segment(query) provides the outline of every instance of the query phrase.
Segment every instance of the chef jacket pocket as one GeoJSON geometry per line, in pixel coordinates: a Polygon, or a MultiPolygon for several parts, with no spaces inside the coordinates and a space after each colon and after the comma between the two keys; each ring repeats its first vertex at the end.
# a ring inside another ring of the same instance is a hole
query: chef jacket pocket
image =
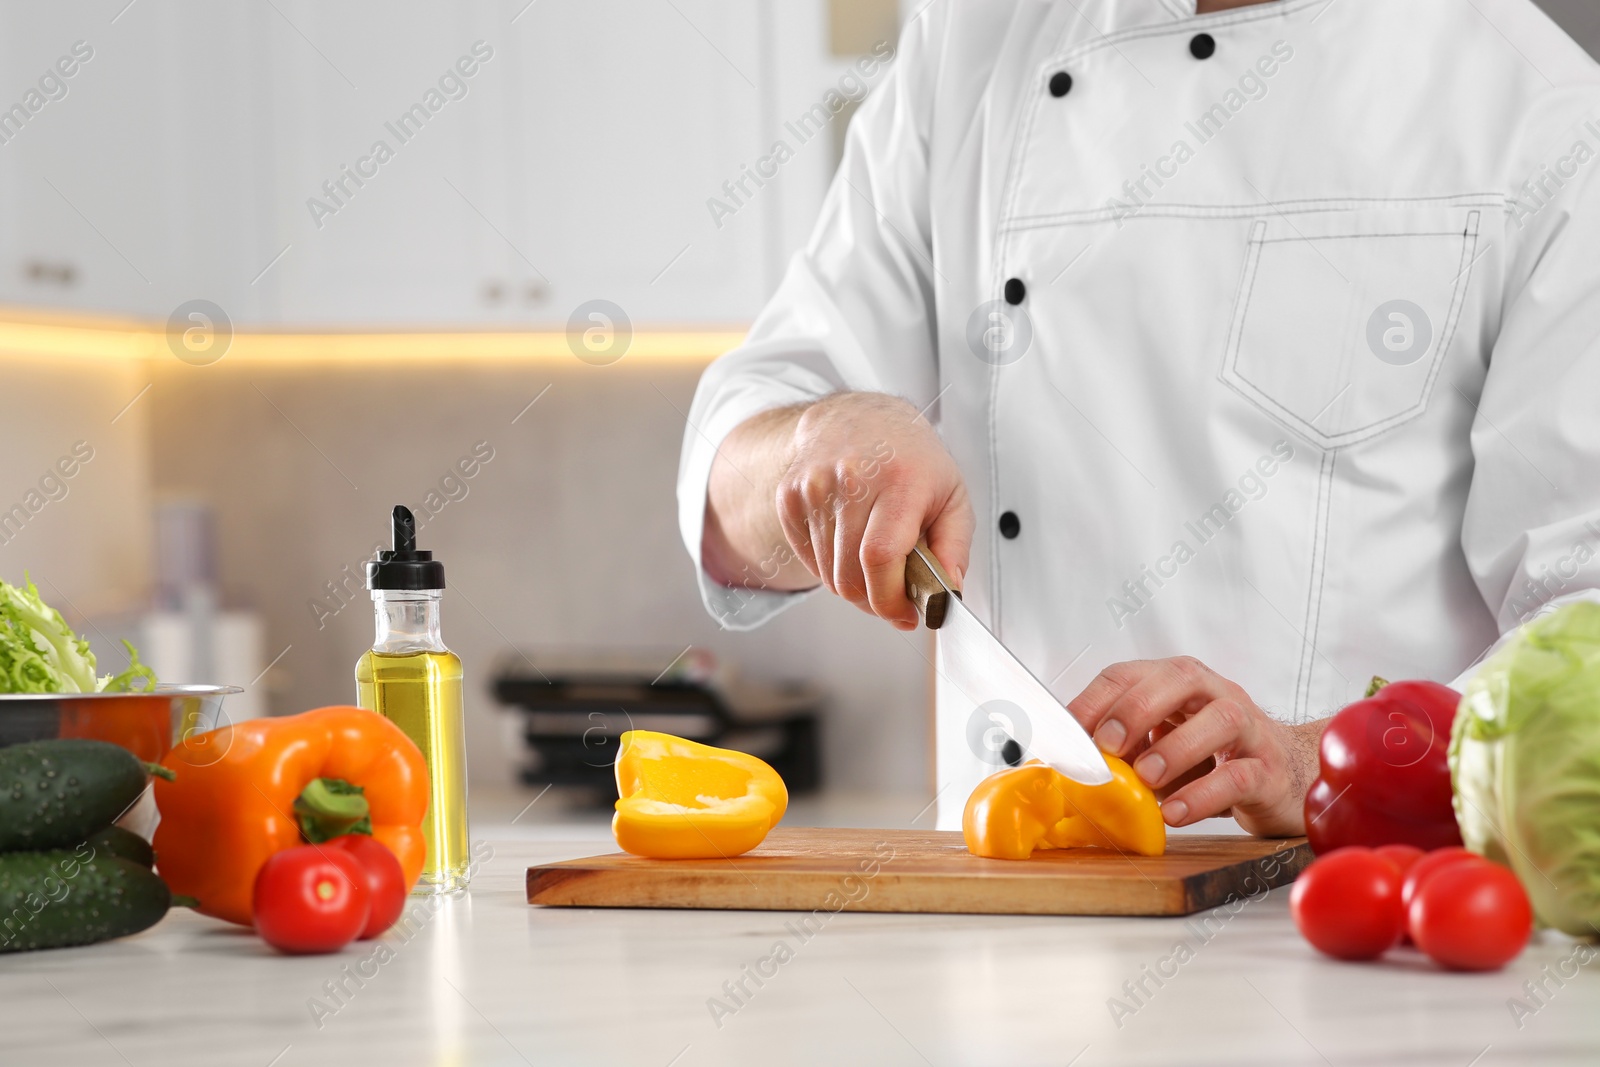
{"type": "Polygon", "coordinates": [[[1254,222],[1222,372],[1223,380],[1291,429],[1326,449],[1367,441],[1423,412],[1458,322],[1472,272],[1481,212],[1460,207],[1423,209],[1408,206],[1279,216],[1254,222]]]}

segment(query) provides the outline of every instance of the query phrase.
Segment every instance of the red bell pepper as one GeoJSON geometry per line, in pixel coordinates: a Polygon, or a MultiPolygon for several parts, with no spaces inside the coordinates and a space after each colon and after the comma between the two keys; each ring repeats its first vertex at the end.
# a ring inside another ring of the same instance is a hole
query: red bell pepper
{"type": "Polygon", "coordinates": [[[1391,684],[1375,677],[1365,699],[1349,705],[1334,716],[1320,739],[1320,775],[1308,790],[1304,811],[1311,848],[1319,855],[1346,845],[1408,844],[1427,850],[1462,843],[1452,807],[1452,783],[1446,755],[1460,694],[1446,686],[1428,681],[1407,681],[1391,684]]]}

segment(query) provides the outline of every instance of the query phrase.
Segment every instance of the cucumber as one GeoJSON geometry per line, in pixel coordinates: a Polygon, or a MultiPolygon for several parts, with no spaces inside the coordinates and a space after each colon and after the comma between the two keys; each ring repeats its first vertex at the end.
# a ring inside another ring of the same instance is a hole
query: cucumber
{"type": "Polygon", "coordinates": [[[109,742],[81,739],[54,739],[0,747],[0,852],[75,848],[92,834],[112,824],[139,798],[148,780],[144,766],[131,752],[109,742]]]}
{"type": "Polygon", "coordinates": [[[88,944],[136,933],[156,924],[171,907],[171,894],[158,876],[140,864],[95,850],[84,844],[74,851],[16,852],[0,855],[0,953],[88,944]]]}
{"type": "Polygon", "coordinates": [[[85,841],[99,855],[110,855],[122,858],[149,868],[154,866],[155,856],[152,846],[145,838],[120,826],[112,825],[89,836],[85,841]]]}

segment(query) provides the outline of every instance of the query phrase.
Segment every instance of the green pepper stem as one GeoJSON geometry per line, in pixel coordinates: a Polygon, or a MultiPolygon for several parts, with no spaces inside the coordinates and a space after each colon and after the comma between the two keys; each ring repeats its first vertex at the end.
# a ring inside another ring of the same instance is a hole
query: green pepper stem
{"type": "Polygon", "coordinates": [[[160,764],[146,761],[141,761],[148,774],[154,777],[158,777],[168,781],[173,781],[177,778],[174,771],[160,764]]]}
{"type": "Polygon", "coordinates": [[[293,805],[304,837],[312,844],[319,844],[348,833],[371,833],[370,807],[363,794],[363,789],[341,779],[317,778],[308,783],[293,805]]]}

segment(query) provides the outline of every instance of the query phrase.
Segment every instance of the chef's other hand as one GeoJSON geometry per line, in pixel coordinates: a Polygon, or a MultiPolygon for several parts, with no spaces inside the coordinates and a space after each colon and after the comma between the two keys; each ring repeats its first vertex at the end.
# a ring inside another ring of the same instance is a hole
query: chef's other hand
{"type": "Polygon", "coordinates": [[[906,400],[879,393],[837,393],[806,405],[770,411],[749,419],[729,434],[712,466],[701,558],[709,576],[723,584],[788,591],[822,586],[907,631],[917,626],[917,609],[905,595],[904,560],[924,534],[939,562],[959,583],[968,564],[975,519],[959,469],[925,417],[906,400]]]}
{"type": "Polygon", "coordinates": [[[1136,773],[1161,796],[1164,820],[1175,828],[1230,812],[1245,830],[1263,837],[1296,836],[1304,833],[1303,802],[1307,790],[1318,770],[1318,743],[1325,721],[1294,726],[1276,721],[1257,706],[1242,688],[1191,657],[1117,663],[1105,669],[1067,707],[1104,751],[1130,761],[1136,773]]]}

